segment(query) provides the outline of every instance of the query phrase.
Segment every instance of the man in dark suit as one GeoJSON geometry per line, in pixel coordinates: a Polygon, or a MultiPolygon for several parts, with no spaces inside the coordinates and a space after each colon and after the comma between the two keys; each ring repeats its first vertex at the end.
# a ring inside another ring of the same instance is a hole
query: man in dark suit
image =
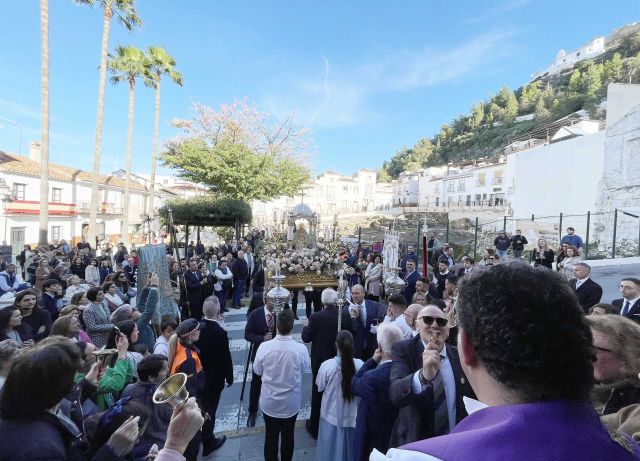
{"type": "MultiPolygon", "coordinates": [[[[322,291],[321,299],[324,306],[323,310],[312,314],[310,318],[304,322],[301,338],[306,343],[311,342],[312,387],[311,417],[306,424],[307,431],[315,438],[317,438],[319,423],[322,394],[318,390],[316,384],[316,376],[323,361],[336,356],[336,342],[338,320],[337,293],[334,289],[328,288],[322,291]]],[[[352,332],[351,319],[347,311],[343,310],[341,314],[341,329],[352,332]]]]}
{"type": "Polygon", "coordinates": [[[409,259],[406,263],[407,270],[403,278],[405,282],[405,287],[402,294],[407,302],[407,305],[412,303],[412,299],[414,294],[416,290],[416,284],[418,280],[419,275],[416,269],[416,264],[414,260],[409,259]]]}
{"type": "Polygon", "coordinates": [[[417,320],[418,335],[411,339],[395,343],[392,349],[393,360],[391,369],[389,394],[391,402],[400,410],[390,438],[390,447],[395,447],[426,438],[447,434],[467,413],[462,399],[463,395],[476,398],[461,368],[457,348],[444,343],[449,335],[449,327],[446,315],[437,306],[426,306],[419,312],[417,320]]]}
{"type": "Polygon", "coordinates": [[[357,372],[352,381],[352,394],[361,398],[358,408],[354,441],[354,461],[366,461],[374,448],[383,453],[389,448],[389,437],[398,412],[397,408],[393,406],[389,398],[389,389],[392,358],[392,346],[403,338],[402,333],[396,325],[386,324],[380,326],[377,331],[377,340],[378,346],[372,358],[369,358],[357,372]]]}
{"type": "Polygon", "coordinates": [[[403,273],[404,275],[407,271],[406,265],[409,260],[413,261],[417,267],[418,262],[418,258],[416,254],[415,255],[415,250],[413,245],[408,245],[407,249],[407,253],[402,259],[400,265],[402,275],[403,273]]]}
{"type": "MultiPolygon", "coordinates": [[[[231,386],[234,380],[232,363],[227,333],[219,324],[217,320],[220,311],[219,300],[214,296],[210,296],[203,302],[204,327],[201,331],[199,340],[195,344],[200,350],[199,355],[205,375],[205,387],[201,396],[204,408],[211,418],[212,431],[215,427],[215,419],[220,397],[226,383],[227,387],[231,386]]],[[[219,448],[226,440],[226,436],[215,438],[213,450],[219,448]]]]}
{"type": "MultiPolygon", "coordinates": [[[[263,305],[254,309],[248,317],[244,335],[245,339],[251,343],[251,361],[253,362],[258,348],[262,342],[271,340],[274,336],[275,322],[275,315],[273,312],[273,306],[263,298],[263,305]]],[[[262,381],[260,376],[252,372],[252,378],[250,390],[250,395],[247,424],[248,427],[254,427],[258,409],[262,381]]]]}
{"type": "Polygon", "coordinates": [[[233,292],[232,307],[237,309],[242,307],[241,300],[244,292],[246,281],[249,275],[249,271],[247,263],[244,257],[244,252],[240,250],[237,254],[238,255],[237,259],[233,263],[231,269],[233,276],[233,292]]]}
{"type": "Polygon", "coordinates": [[[587,315],[591,307],[600,302],[602,296],[603,290],[601,286],[590,278],[590,273],[591,269],[589,265],[585,263],[577,263],[573,269],[573,275],[576,277],[569,282],[573,290],[576,294],[580,305],[587,315]]]}
{"type": "Polygon", "coordinates": [[[189,270],[184,273],[184,277],[186,286],[186,295],[189,306],[190,317],[200,320],[202,316],[202,286],[206,283],[200,271],[197,270],[197,265],[196,261],[192,260],[188,264],[189,270]]]}
{"type": "Polygon", "coordinates": [[[376,334],[371,332],[372,326],[376,326],[384,321],[384,315],[380,314],[379,304],[373,301],[364,299],[365,294],[364,289],[361,285],[357,284],[352,286],[351,290],[352,302],[348,309],[351,318],[354,340],[354,357],[359,358],[365,361],[372,357],[377,347],[377,339],[376,334]]]}
{"type": "Polygon", "coordinates": [[[620,309],[620,315],[628,318],[640,324],[640,279],[634,278],[623,278],[620,283],[619,288],[622,295],[622,298],[611,301],[613,305],[620,309]]]}

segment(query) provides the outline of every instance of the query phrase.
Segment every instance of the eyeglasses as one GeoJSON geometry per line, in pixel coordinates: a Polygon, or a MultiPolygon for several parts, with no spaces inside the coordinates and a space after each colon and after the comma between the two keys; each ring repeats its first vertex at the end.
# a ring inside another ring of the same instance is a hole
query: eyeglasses
{"type": "Polygon", "coordinates": [[[431,326],[435,320],[437,326],[440,327],[444,327],[448,324],[448,319],[439,317],[425,316],[420,317],[420,318],[427,326],[431,326]]]}
{"type": "Polygon", "coordinates": [[[408,314],[405,312],[402,314],[412,320],[416,319],[415,318],[409,314],[408,314]]]}
{"type": "Polygon", "coordinates": [[[495,257],[490,257],[487,259],[491,260],[495,260],[495,257]]]}

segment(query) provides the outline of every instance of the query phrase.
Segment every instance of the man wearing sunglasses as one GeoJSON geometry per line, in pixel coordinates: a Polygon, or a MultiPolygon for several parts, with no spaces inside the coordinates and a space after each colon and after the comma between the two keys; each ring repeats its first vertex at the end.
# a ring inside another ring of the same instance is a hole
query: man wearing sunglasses
{"type": "Polygon", "coordinates": [[[546,268],[534,268],[518,259],[493,266],[464,277],[458,286],[456,306],[458,315],[458,348],[463,369],[478,397],[470,414],[447,435],[417,442],[389,451],[386,457],[374,451],[370,460],[418,461],[455,460],[475,461],[494,460],[604,460],[631,461],[640,457],[640,446],[628,436],[620,433],[610,434],[602,424],[589,399],[593,384],[593,369],[594,344],[605,349],[606,343],[596,343],[575,296],[567,283],[546,268]]]}
{"type": "Polygon", "coordinates": [[[441,309],[433,305],[428,305],[420,310],[417,315],[416,323],[419,334],[412,338],[394,344],[392,352],[393,358],[390,379],[390,400],[400,410],[392,432],[390,446],[395,447],[422,439],[446,434],[463,418],[467,415],[462,399],[463,395],[474,396],[462,369],[456,348],[444,343],[449,335],[449,327],[447,317],[441,309]]]}

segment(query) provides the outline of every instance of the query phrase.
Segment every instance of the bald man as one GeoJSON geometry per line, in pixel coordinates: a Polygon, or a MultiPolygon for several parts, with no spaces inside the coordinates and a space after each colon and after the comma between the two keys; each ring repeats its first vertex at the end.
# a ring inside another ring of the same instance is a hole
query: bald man
{"type": "Polygon", "coordinates": [[[445,343],[449,335],[448,319],[442,310],[435,306],[429,305],[419,311],[416,321],[418,334],[410,339],[395,343],[392,350],[393,360],[390,378],[390,400],[400,410],[391,435],[390,447],[396,447],[418,440],[447,434],[455,425],[467,415],[462,399],[463,395],[476,398],[461,367],[457,348],[445,343]]]}
{"type": "Polygon", "coordinates": [[[371,300],[365,300],[365,294],[364,289],[360,284],[355,284],[351,289],[352,302],[348,309],[352,320],[352,324],[354,335],[354,356],[365,361],[372,357],[377,347],[376,326],[384,320],[384,316],[380,314],[379,304],[371,300]]]}
{"type": "Polygon", "coordinates": [[[423,308],[423,306],[419,304],[412,304],[407,307],[404,313],[405,320],[408,326],[411,328],[413,337],[419,334],[417,327],[417,320],[419,313],[423,308]]]}

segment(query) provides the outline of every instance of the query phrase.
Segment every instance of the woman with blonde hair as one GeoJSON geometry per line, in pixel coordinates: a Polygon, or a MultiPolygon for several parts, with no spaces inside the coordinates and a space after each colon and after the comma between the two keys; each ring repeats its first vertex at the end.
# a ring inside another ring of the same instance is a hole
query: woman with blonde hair
{"type": "Polygon", "coordinates": [[[81,325],[77,315],[71,314],[67,314],[59,317],[53,324],[51,330],[51,335],[57,335],[66,337],[77,342],[80,341],[88,343],[92,343],[90,337],[81,329],[81,325]]]}
{"type": "Polygon", "coordinates": [[[555,257],[555,254],[553,250],[549,248],[546,239],[540,238],[537,243],[536,248],[533,249],[534,266],[542,266],[547,268],[552,269],[552,265],[555,257]]]}

